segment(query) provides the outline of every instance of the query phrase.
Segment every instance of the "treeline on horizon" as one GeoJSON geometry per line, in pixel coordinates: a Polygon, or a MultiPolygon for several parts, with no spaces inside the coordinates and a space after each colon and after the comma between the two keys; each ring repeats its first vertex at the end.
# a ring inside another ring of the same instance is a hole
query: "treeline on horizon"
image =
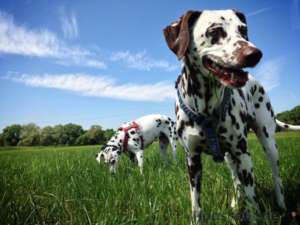
{"type": "MultiPolygon", "coordinates": [[[[103,144],[109,140],[115,131],[112,129],[108,129],[104,130],[101,126],[97,125],[92,125],[88,130],[84,130],[81,126],[76,124],[70,123],[63,125],[48,126],[41,128],[33,123],[28,123],[30,124],[22,125],[16,124],[5,127],[0,135],[0,146],[63,146],[86,145],[99,145],[103,144]]],[[[288,111],[285,111],[276,115],[278,119],[289,124],[300,125],[300,105],[288,111]]]]}
{"type": "Polygon", "coordinates": [[[104,143],[111,138],[115,131],[112,129],[108,129],[104,130],[101,126],[97,125],[92,125],[88,130],[84,130],[81,126],[76,124],[70,123],[63,125],[48,126],[41,128],[34,123],[30,123],[25,125],[15,124],[5,127],[0,135],[0,146],[65,146],[88,145],[100,145],[104,143]]]}
{"type": "Polygon", "coordinates": [[[300,125],[300,105],[299,105],[290,110],[282,112],[277,114],[276,117],[278,119],[283,122],[284,122],[295,125],[300,125]]]}

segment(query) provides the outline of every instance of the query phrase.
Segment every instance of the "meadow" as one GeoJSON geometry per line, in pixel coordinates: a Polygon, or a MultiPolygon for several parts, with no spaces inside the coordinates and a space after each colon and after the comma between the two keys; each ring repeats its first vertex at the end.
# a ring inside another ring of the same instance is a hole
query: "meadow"
{"type": "MultiPolygon", "coordinates": [[[[153,143],[145,152],[145,161],[144,174],[140,175],[138,168],[126,158],[122,156],[117,175],[111,176],[104,164],[98,165],[94,157],[100,146],[66,147],[4,147],[0,149],[0,225],[50,224],[65,225],[69,224],[118,225],[133,224],[142,225],[159,224],[163,225],[172,224],[176,225],[190,224],[190,214],[191,210],[189,189],[183,150],[179,146],[177,163],[170,162],[165,165],[160,158],[157,143],[153,143]]],[[[234,193],[229,171],[226,165],[214,163],[209,156],[203,155],[203,161],[202,206],[206,215],[205,224],[236,224],[236,215],[229,206],[232,197],[234,193]]],[[[300,210],[300,133],[293,132],[276,134],[280,155],[281,174],[283,181],[287,206],[290,211],[300,210]]],[[[254,172],[256,177],[258,198],[263,211],[259,224],[280,224],[281,217],[275,204],[273,184],[270,168],[263,151],[254,136],[250,135],[249,144],[254,164],[254,172]]]]}

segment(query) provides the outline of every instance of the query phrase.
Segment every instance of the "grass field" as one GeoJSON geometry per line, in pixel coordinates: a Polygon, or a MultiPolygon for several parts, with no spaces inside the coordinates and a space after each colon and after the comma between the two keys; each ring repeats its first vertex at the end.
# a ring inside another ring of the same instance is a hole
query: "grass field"
{"type": "MultiPolygon", "coordinates": [[[[134,224],[144,225],[153,224],[179,224],[190,224],[190,199],[188,181],[185,165],[184,154],[180,146],[178,150],[178,164],[165,164],[160,160],[157,143],[146,149],[144,175],[140,175],[137,167],[129,162],[126,157],[122,157],[118,172],[115,176],[111,176],[103,165],[98,165],[95,160],[96,146],[72,147],[61,147],[1,148],[0,153],[0,225],[19,224],[77,224],[117,225],[134,224]]],[[[213,163],[209,156],[204,156],[204,169],[202,189],[202,204],[205,214],[214,213],[214,218],[207,219],[205,224],[235,224],[234,215],[229,205],[233,192],[232,182],[226,165],[213,163]]],[[[281,175],[283,179],[287,205],[290,211],[300,209],[300,133],[282,133],[277,136],[277,141],[280,152],[281,175]]],[[[262,150],[255,137],[249,136],[249,144],[254,162],[258,196],[267,216],[258,224],[279,224],[280,220],[274,201],[274,193],[271,172],[262,150]]]]}

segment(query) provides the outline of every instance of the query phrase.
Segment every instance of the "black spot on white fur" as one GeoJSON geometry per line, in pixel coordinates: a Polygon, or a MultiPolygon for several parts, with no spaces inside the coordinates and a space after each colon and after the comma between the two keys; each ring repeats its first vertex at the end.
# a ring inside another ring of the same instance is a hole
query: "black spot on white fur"
{"type": "Polygon", "coordinates": [[[263,132],[267,139],[269,136],[269,135],[265,126],[263,126],[263,132]]]}

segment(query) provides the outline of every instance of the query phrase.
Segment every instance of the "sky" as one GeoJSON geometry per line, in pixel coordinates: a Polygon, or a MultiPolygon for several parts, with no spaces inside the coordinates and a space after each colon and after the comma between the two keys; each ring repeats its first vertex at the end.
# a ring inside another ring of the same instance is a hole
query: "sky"
{"type": "Polygon", "coordinates": [[[107,128],[116,128],[121,124],[147,114],[156,113],[168,115],[174,118],[174,103],[175,95],[174,82],[180,72],[180,63],[168,48],[163,37],[162,29],[177,19],[188,10],[223,9],[236,9],[244,13],[247,17],[249,37],[254,44],[261,49],[264,55],[258,66],[249,72],[266,87],[276,113],[281,112],[300,104],[300,0],[252,0],[247,1],[227,0],[169,0],[159,1],[149,0],[103,1],[23,0],[17,1],[13,0],[7,1],[1,0],[0,5],[0,129],[12,124],[25,124],[33,122],[42,127],[49,125],[72,123],[80,124],[86,129],[94,123],[107,128]]]}

